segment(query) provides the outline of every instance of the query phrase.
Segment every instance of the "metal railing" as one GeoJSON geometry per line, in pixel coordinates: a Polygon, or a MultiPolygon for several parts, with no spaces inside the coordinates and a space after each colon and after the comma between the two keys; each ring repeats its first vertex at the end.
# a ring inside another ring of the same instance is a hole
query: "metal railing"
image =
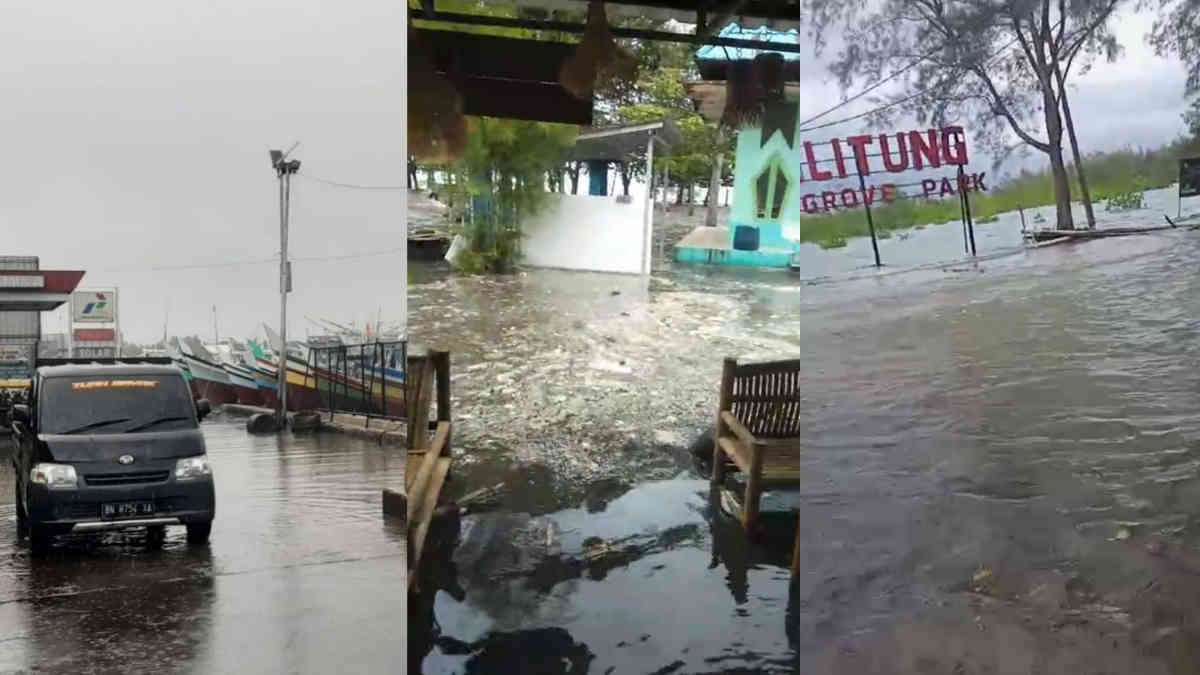
{"type": "Polygon", "coordinates": [[[372,418],[399,419],[406,415],[407,347],[405,340],[359,344],[310,347],[308,367],[321,401],[321,407],[333,416],[340,412],[372,418]]]}

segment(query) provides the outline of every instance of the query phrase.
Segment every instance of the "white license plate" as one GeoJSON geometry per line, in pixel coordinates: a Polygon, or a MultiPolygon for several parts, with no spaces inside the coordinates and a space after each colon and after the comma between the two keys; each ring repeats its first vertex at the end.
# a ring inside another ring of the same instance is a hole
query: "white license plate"
{"type": "Polygon", "coordinates": [[[152,515],[155,511],[153,502],[121,502],[117,503],[106,503],[101,505],[101,517],[108,518],[136,517],[139,516],[152,515]]]}

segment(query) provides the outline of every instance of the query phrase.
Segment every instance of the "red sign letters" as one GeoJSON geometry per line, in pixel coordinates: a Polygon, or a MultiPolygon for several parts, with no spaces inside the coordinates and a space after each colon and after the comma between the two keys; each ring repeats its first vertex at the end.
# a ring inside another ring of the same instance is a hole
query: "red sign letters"
{"type": "MultiPolygon", "coordinates": [[[[896,173],[948,166],[965,166],[968,162],[964,130],[959,126],[949,126],[939,129],[902,132],[894,134],[860,135],[832,139],[828,143],[832,152],[832,168],[820,168],[831,160],[819,160],[812,141],[803,143],[807,167],[807,176],[800,176],[798,180],[820,182],[857,176],[867,177],[873,173],[896,173]],[[882,159],[872,167],[871,159],[882,159]]],[[[806,213],[817,213],[835,208],[851,208],[871,205],[877,201],[891,203],[899,194],[899,186],[891,182],[858,189],[848,188],[837,191],[814,192],[803,195],[802,204],[806,213]]],[[[923,197],[944,196],[970,190],[986,190],[983,172],[962,177],[922,180],[923,197]]]]}

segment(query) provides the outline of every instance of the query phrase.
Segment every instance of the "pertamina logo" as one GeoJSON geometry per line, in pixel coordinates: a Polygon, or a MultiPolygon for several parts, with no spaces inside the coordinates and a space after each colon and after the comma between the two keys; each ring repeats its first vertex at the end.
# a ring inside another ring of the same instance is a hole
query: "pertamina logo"
{"type": "Polygon", "coordinates": [[[107,299],[104,293],[95,293],[96,302],[87,302],[82,311],[83,316],[90,315],[94,312],[99,312],[107,306],[107,299]]]}

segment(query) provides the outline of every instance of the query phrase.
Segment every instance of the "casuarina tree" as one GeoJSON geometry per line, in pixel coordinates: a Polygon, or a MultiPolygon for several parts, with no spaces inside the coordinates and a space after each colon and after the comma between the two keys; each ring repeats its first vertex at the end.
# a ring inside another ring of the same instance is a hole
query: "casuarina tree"
{"type": "Polygon", "coordinates": [[[914,115],[919,122],[937,125],[960,123],[969,126],[997,162],[1023,146],[1046,155],[1051,168],[1059,229],[1075,229],[1070,206],[1071,189],[1063,154],[1063,132],[1071,137],[1077,169],[1083,170],[1073,130],[1064,125],[1063,111],[1070,112],[1066,96],[1071,75],[1086,71],[1098,56],[1112,60],[1120,50],[1108,27],[1119,0],[806,0],[814,43],[820,50],[834,30],[844,27],[844,41],[830,68],[844,89],[893,79],[901,91],[895,98],[884,102],[868,118],[878,124],[891,124],[897,116],[914,115]]]}

